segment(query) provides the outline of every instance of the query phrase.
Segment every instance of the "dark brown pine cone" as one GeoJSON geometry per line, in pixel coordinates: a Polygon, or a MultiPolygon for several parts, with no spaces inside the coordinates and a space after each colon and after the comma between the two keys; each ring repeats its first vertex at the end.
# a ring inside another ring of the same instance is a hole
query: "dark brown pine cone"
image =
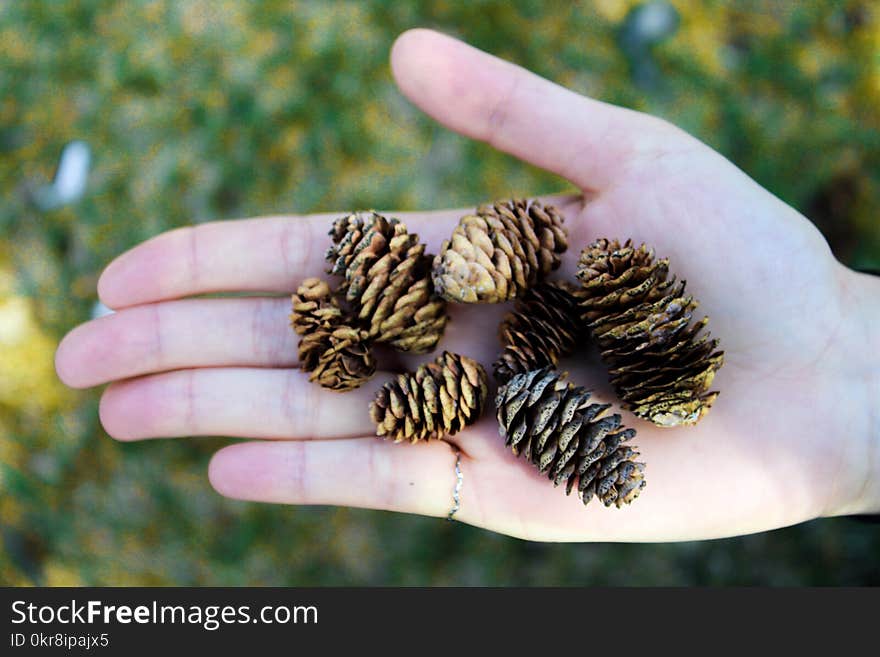
{"type": "Polygon", "coordinates": [[[301,368],[310,374],[310,380],[318,383],[323,387],[338,391],[347,391],[358,387],[371,378],[375,372],[376,364],[362,331],[346,324],[343,314],[327,283],[317,278],[311,278],[304,281],[292,298],[291,325],[301,337],[299,345],[299,357],[301,368]]]}
{"type": "Polygon", "coordinates": [[[464,303],[498,303],[516,298],[560,265],[560,254],[567,249],[567,237],[562,225],[563,217],[551,206],[544,207],[539,201],[520,199],[479,206],[474,214],[463,217],[434,260],[433,273],[434,284],[439,294],[448,300],[464,303]]]}
{"type": "Polygon", "coordinates": [[[370,407],[370,415],[377,428],[377,435],[390,438],[397,442],[405,440],[413,443],[423,440],[453,435],[466,426],[476,422],[483,410],[488,392],[487,376],[481,365],[469,358],[444,351],[435,361],[420,366],[415,373],[402,374],[385,384],[378,392],[370,407]]]}
{"type": "Polygon", "coordinates": [[[345,277],[339,291],[350,305],[359,327],[364,329],[371,340],[387,343],[399,350],[423,353],[434,349],[446,326],[445,302],[434,293],[430,275],[431,258],[415,234],[408,233],[405,225],[396,219],[389,219],[371,211],[357,213],[338,219],[330,232],[333,243],[325,255],[331,265],[329,272],[345,277]]]}
{"type": "Polygon", "coordinates": [[[644,486],[644,464],[634,460],[639,454],[634,448],[624,444],[635,435],[635,430],[622,427],[620,414],[606,415],[609,404],[589,403],[591,392],[564,381],[565,376],[548,367],[516,375],[497,391],[496,405],[501,434],[516,455],[524,457],[556,484],[566,483],[566,494],[570,494],[576,483],[579,497],[585,505],[596,495],[605,506],[628,504],[638,496],[644,486]]]}
{"type": "Polygon", "coordinates": [[[528,290],[521,298],[517,299],[514,309],[505,316],[499,328],[499,336],[503,351],[494,364],[494,375],[499,384],[505,383],[516,374],[538,369],[548,365],[556,366],[560,358],[573,350],[583,334],[576,298],[572,287],[565,282],[543,282],[528,290]]]}
{"type": "Polygon", "coordinates": [[[635,414],[660,426],[693,425],[708,412],[719,392],[709,391],[714,375],[723,362],[723,351],[717,351],[718,341],[706,335],[697,337],[708,321],[707,316],[692,323],[697,303],[692,296],[685,295],[685,282],[668,276],[668,259],[655,260],[653,252],[644,245],[634,249],[630,240],[622,246],[615,240],[600,239],[588,246],[580,256],[578,275],[582,283],[581,309],[589,330],[599,346],[603,360],[609,367],[613,387],[627,408],[635,414]]]}

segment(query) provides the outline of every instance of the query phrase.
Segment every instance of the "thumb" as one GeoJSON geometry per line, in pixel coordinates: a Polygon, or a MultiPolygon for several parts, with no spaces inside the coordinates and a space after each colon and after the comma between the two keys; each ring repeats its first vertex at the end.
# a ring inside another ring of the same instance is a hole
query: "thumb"
{"type": "Polygon", "coordinates": [[[666,124],[654,117],[581,96],[513,64],[495,57],[448,36],[426,29],[414,29],[401,34],[391,50],[392,71],[400,90],[418,107],[445,126],[468,137],[480,140],[532,164],[560,175],[583,188],[599,191],[612,184],[631,158],[656,146],[666,124]]]}

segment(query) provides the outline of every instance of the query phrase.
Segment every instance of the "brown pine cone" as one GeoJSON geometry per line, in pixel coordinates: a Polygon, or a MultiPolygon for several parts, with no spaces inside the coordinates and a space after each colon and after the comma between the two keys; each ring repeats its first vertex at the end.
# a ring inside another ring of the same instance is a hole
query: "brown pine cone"
{"type": "Polygon", "coordinates": [[[330,328],[343,323],[342,312],[332,293],[330,286],[323,280],[314,277],[304,280],[292,298],[291,325],[298,335],[306,335],[316,327],[330,328]]]}
{"type": "Polygon", "coordinates": [[[329,333],[344,324],[343,314],[328,284],[319,278],[307,278],[299,287],[296,293],[292,297],[292,311],[290,317],[291,326],[301,338],[299,345],[299,357],[302,369],[309,372],[314,370],[322,353],[329,347],[329,333]]]}
{"type": "Polygon", "coordinates": [[[503,351],[494,364],[494,375],[499,384],[505,383],[516,374],[558,364],[559,358],[571,352],[579,341],[583,332],[577,305],[578,301],[571,286],[563,282],[541,283],[530,289],[516,301],[514,309],[505,316],[499,328],[499,336],[503,351]]]}
{"type": "Polygon", "coordinates": [[[562,225],[564,218],[551,206],[544,207],[539,201],[520,199],[478,206],[475,214],[462,217],[450,240],[446,240],[434,261],[433,270],[434,285],[438,293],[448,300],[464,303],[498,303],[514,299],[560,265],[560,254],[567,249],[567,236],[562,225]]]}
{"type": "Polygon", "coordinates": [[[310,380],[318,383],[322,386],[337,391],[347,391],[358,387],[371,378],[375,372],[376,364],[362,331],[347,325],[342,312],[327,283],[317,278],[309,278],[304,281],[292,298],[291,325],[300,336],[299,353],[301,368],[310,374],[310,380]]]}
{"type": "Polygon", "coordinates": [[[425,254],[425,246],[419,243],[418,235],[408,233],[405,225],[396,219],[389,219],[373,211],[354,214],[338,219],[330,232],[333,243],[325,255],[331,265],[329,272],[345,277],[339,290],[351,307],[359,327],[365,329],[369,338],[378,342],[388,343],[398,350],[422,353],[432,350],[441,337],[446,325],[445,302],[435,294],[430,277],[431,256],[425,254]]]}
{"type": "MultiPolygon", "coordinates": [[[[351,390],[361,386],[375,374],[376,363],[367,343],[363,339],[362,331],[348,326],[342,326],[329,333],[323,342],[327,346],[319,355],[311,370],[310,381],[317,382],[323,387],[341,392],[351,390]]],[[[304,362],[303,369],[307,369],[304,362]]]]}
{"type": "Polygon", "coordinates": [[[719,340],[696,336],[708,322],[707,316],[692,324],[697,303],[692,296],[685,295],[685,282],[668,276],[668,259],[654,260],[654,253],[644,245],[636,249],[629,240],[622,246],[615,240],[600,239],[588,246],[581,254],[577,273],[583,285],[580,292],[582,313],[588,328],[600,348],[603,360],[610,368],[611,382],[626,407],[636,415],[661,426],[693,425],[707,413],[719,393],[709,390],[716,372],[723,362],[723,352],[716,350],[719,340]]]}
{"type": "Polygon", "coordinates": [[[556,484],[566,483],[566,494],[570,494],[576,483],[579,497],[585,505],[596,495],[605,506],[628,504],[638,496],[644,486],[644,464],[634,460],[639,454],[634,448],[623,444],[635,436],[635,430],[622,427],[620,414],[605,415],[610,404],[589,403],[591,392],[566,382],[565,375],[548,367],[516,375],[499,389],[496,398],[497,415],[501,434],[516,455],[524,457],[556,484]]]}
{"type": "Polygon", "coordinates": [[[435,361],[420,366],[415,373],[402,374],[385,384],[378,392],[370,407],[370,415],[377,427],[377,435],[390,438],[397,442],[405,440],[413,442],[452,435],[476,421],[482,413],[488,392],[487,375],[480,364],[470,358],[444,351],[435,361]]]}

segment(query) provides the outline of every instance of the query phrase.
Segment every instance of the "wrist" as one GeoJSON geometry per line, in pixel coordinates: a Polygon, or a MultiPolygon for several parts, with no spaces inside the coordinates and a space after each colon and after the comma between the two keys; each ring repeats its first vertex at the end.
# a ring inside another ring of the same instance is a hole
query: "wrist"
{"type": "Polygon", "coordinates": [[[848,374],[848,392],[857,403],[855,407],[857,434],[851,437],[858,446],[855,452],[857,461],[850,493],[840,504],[839,509],[834,515],[868,514],[880,514],[880,276],[854,272],[846,270],[846,290],[852,310],[852,331],[848,331],[842,363],[848,374]]]}

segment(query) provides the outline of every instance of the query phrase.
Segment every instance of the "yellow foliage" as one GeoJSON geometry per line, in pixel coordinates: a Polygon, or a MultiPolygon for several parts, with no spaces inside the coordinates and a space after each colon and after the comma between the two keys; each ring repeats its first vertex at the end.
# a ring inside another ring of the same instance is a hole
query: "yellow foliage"
{"type": "Polygon", "coordinates": [[[618,23],[622,21],[633,6],[638,3],[634,0],[594,0],[593,5],[594,11],[607,21],[613,23],[618,23]]]}
{"type": "Polygon", "coordinates": [[[699,61],[706,71],[716,75],[723,72],[722,52],[727,38],[730,13],[727,7],[712,6],[703,1],[693,0],[680,0],[673,3],[681,14],[681,24],[670,45],[697,61],[699,61]]]}
{"type": "Polygon", "coordinates": [[[9,63],[21,61],[25,61],[30,57],[31,51],[31,47],[28,43],[25,35],[19,30],[11,27],[0,30],[0,56],[9,63]]]}
{"type": "MultiPolygon", "coordinates": [[[[0,498],[0,525],[10,527],[19,525],[23,516],[23,507],[15,498],[9,495],[2,495],[0,498]]],[[[3,479],[3,471],[0,469],[0,490],[7,489],[3,479]]],[[[0,464],[11,465],[5,461],[4,455],[0,453],[0,464]]],[[[4,443],[10,442],[0,440],[0,450],[4,443]]]]}
{"type": "Polygon", "coordinates": [[[67,393],[57,378],[54,368],[55,341],[41,327],[35,317],[31,299],[10,293],[12,274],[8,269],[0,269],[0,404],[27,411],[51,412],[60,406],[67,393]]]}
{"type": "Polygon", "coordinates": [[[52,587],[71,587],[83,585],[82,579],[77,571],[55,560],[50,560],[45,563],[44,569],[45,585],[52,587]]]}

